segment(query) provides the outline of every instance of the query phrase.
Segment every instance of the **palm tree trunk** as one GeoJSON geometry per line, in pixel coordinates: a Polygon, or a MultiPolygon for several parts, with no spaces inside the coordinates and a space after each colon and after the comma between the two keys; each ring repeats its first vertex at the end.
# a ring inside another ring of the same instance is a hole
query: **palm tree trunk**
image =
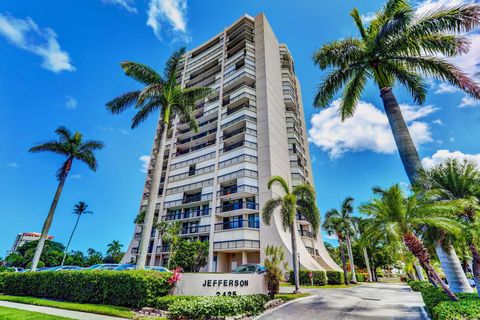
{"type": "MultiPolygon", "coordinates": [[[[435,287],[438,288],[438,286],[432,277],[428,269],[425,265],[421,263],[421,266],[425,272],[427,276],[428,281],[435,287]]],[[[420,272],[421,274],[421,269],[420,272]]],[[[422,275],[423,277],[423,274],[422,275]]]]}
{"type": "Polygon", "coordinates": [[[416,275],[419,281],[423,281],[426,279],[424,279],[422,271],[421,266],[416,263],[414,263],[414,267],[416,272],[416,275]]]}
{"type": "Polygon", "coordinates": [[[295,226],[296,224],[295,219],[290,227],[290,228],[292,247],[292,257],[293,269],[295,288],[295,293],[298,293],[300,288],[299,277],[299,267],[298,258],[297,241],[295,231],[295,226]]]}
{"type": "Polygon", "coordinates": [[[347,286],[348,284],[348,273],[346,263],[345,252],[344,254],[343,243],[342,238],[337,236],[339,244],[340,255],[341,257],[342,265],[344,276],[344,282],[347,286]]]}
{"type": "Polygon", "coordinates": [[[438,242],[435,247],[436,252],[449,285],[450,289],[455,293],[460,292],[466,292],[471,293],[473,291],[463,270],[459,259],[457,255],[453,246],[449,245],[443,246],[438,242]]]}
{"type": "Polygon", "coordinates": [[[33,272],[36,271],[38,263],[40,260],[41,255],[51,224],[52,224],[55,211],[67,177],[72,165],[73,160],[72,158],[68,158],[65,164],[65,171],[60,180],[53,200],[48,214],[44,222],[41,235],[34,254],[32,261],[31,271],[33,272]]]}
{"type": "Polygon", "coordinates": [[[158,140],[156,148],[156,153],[152,155],[155,159],[154,169],[151,178],[151,183],[148,200],[144,221],[142,229],[140,242],[136,264],[136,269],[141,270],[145,267],[154,219],[157,200],[160,187],[160,182],[163,164],[163,157],[165,150],[165,144],[167,133],[168,123],[161,120],[159,127],[159,131],[158,140]]]}
{"type": "Polygon", "coordinates": [[[416,237],[413,233],[407,233],[403,235],[403,239],[405,244],[411,253],[425,266],[432,277],[439,285],[449,298],[454,301],[458,301],[458,299],[455,295],[440,277],[430,263],[430,258],[428,253],[421,240],[416,237]]]}
{"type": "Polygon", "coordinates": [[[469,245],[469,248],[472,254],[472,260],[473,258],[472,265],[472,271],[477,291],[477,293],[480,298],[480,254],[476,246],[473,243],[469,245]]]}
{"type": "Polygon", "coordinates": [[[73,229],[67,244],[64,253],[63,258],[61,264],[61,266],[63,266],[65,261],[65,259],[67,255],[68,249],[74,234],[76,229],[79,222],[79,220],[81,216],[79,213],[75,224],[74,229],[73,229]]]}
{"type": "Polygon", "coordinates": [[[368,274],[368,277],[367,282],[373,282],[373,277],[372,272],[370,266],[368,254],[368,252],[365,246],[363,248],[363,252],[366,266],[368,274]]]}
{"type": "Polygon", "coordinates": [[[398,150],[404,167],[411,184],[413,185],[418,171],[422,166],[419,156],[401,112],[399,105],[390,87],[385,87],[381,89],[381,96],[384,106],[385,112],[387,116],[393,135],[398,150]]]}
{"type": "Polygon", "coordinates": [[[357,282],[355,270],[355,266],[354,261],[352,249],[350,236],[347,234],[346,236],[347,250],[349,258],[351,271],[351,282],[356,284],[357,282]]]}

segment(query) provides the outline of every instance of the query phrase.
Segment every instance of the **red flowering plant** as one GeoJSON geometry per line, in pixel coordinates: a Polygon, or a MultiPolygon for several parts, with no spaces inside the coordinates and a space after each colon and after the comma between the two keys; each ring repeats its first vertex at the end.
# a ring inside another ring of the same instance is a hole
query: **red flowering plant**
{"type": "Polygon", "coordinates": [[[174,268],[172,276],[168,279],[168,283],[173,287],[175,286],[177,282],[181,279],[181,272],[184,270],[180,267],[174,268]]]}

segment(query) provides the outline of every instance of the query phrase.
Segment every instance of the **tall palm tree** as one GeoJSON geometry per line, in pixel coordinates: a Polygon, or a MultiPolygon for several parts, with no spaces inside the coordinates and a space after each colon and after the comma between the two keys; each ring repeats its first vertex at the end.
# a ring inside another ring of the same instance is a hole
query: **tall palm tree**
{"type": "Polygon", "coordinates": [[[323,45],[314,55],[314,61],[322,70],[331,69],[329,73],[319,86],[314,103],[318,107],[326,107],[332,100],[337,92],[343,88],[338,111],[343,121],[352,116],[368,80],[372,79],[379,88],[384,107],[398,150],[409,180],[413,185],[418,171],[422,166],[419,156],[403,117],[397,101],[392,91],[392,87],[397,82],[406,88],[416,103],[422,104],[425,100],[427,92],[425,77],[429,77],[446,82],[463,90],[474,98],[480,99],[480,86],[445,58],[468,52],[469,44],[467,38],[457,35],[462,32],[468,32],[480,24],[480,4],[469,4],[437,8],[418,15],[407,0],[389,0],[386,4],[375,16],[368,26],[364,25],[357,9],[352,10],[351,15],[358,29],[360,37],[350,37],[323,45]]]}
{"type": "Polygon", "coordinates": [[[325,216],[327,220],[330,217],[334,218],[338,218],[344,221],[344,232],[343,234],[345,238],[350,263],[351,275],[351,283],[357,283],[356,275],[355,270],[355,265],[353,256],[351,240],[351,236],[354,232],[354,217],[352,216],[353,210],[353,203],[354,199],[351,197],[347,197],[342,201],[340,211],[336,209],[332,209],[326,212],[325,216]]]}
{"type": "Polygon", "coordinates": [[[197,130],[197,124],[192,113],[195,107],[195,102],[208,96],[211,92],[211,88],[199,87],[183,88],[178,81],[185,52],[185,48],[181,48],[173,53],[166,63],[163,77],[151,68],[143,64],[127,61],[122,62],[121,66],[127,75],[146,86],[141,90],[137,90],[125,93],[108,102],[106,106],[111,113],[118,114],[133,106],[138,110],[132,119],[131,128],[136,128],[151,115],[159,111],[158,132],[152,154],[152,161],[153,169],[144,222],[142,230],[138,255],[136,265],[137,269],[143,269],[146,262],[148,246],[154,221],[156,203],[160,187],[160,180],[163,164],[163,158],[168,129],[177,115],[190,124],[192,129],[197,130]]]}
{"type": "Polygon", "coordinates": [[[340,218],[330,216],[332,217],[326,217],[325,221],[323,222],[322,227],[330,236],[334,234],[337,238],[339,243],[339,247],[340,255],[342,263],[342,267],[344,276],[344,283],[348,286],[348,272],[347,268],[345,255],[344,250],[344,235],[346,227],[345,225],[345,221],[340,218]]]}
{"type": "MultiPolygon", "coordinates": [[[[466,159],[462,161],[454,159],[447,159],[446,161],[420,173],[419,178],[419,186],[426,189],[435,190],[439,196],[439,200],[443,201],[448,200],[469,200],[465,207],[456,214],[469,226],[465,231],[465,239],[472,255],[473,261],[473,270],[477,291],[480,296],[480,256],[475,237],[474,231],[476,231],[475,225],[478,218],[478,208],[480,193],[480,172],[475,163],[466,159]]],[[[448,268],[445,272],[447,279],[452,278],[452,284],[459,286],[457,278],[464,280],[465,274],[451,242],[446,242],[442,244],[447,247],[447,254],[439,255],[440,260],[444,259],[453,260],[455,268],[448,268]]]]}
{"type": "Polygon", "coordinates": [[[356,234],[359,234],[358,241],[359,244],[362,249],[368,275],[367,282],[373,282],[373,275],[372,271],[370,267],[370,262],[367,248],[369,244],[370,238],[365,236],[365,231],[368,227],[369,229],[368,222],[370,221],[357,217],[354,221],[354,225],[356,229],[356,234]]]}
{"type": "Polygon", "coordinates": [[[122,253],[122,249],[123,245],[117,240],[113,240],[112,242],[107,245],[107,255],[109,255],[115,263],[118,263],[121,259],[122,253]]]}
{"type": "Polygon", "coordinates": [[[272,217],[276,208],[280,208],[280,216],[284,230],[289,229],[291,237],[292,253],[292,260],[295,284],[295,292],[298,292],[300,287],[299,280],[299,269],[297,252],[296,221],[296,213],[299,212],[311,224],[314,234],[318,233],[320,222],[320,215],[315,202],[315,193],[312,187],[306,184],[299,185],[291,188],[285,180],[280,176],[273,176],[268,180],[267,184],[269,191],[274,183],[278,184],[284,193],[282,197],[270,199],[264,205],[262,209],[262,220],[266,225],[270,225],[272,217]]]}
{"type": "Polygon", "coordinates": [[[426,268],[428,272],[444,291],[452,300],[458,300],[456,296],[444,282],[432,266],[430,256],[422,241],[419,237],[417,231],[423,230],[427,227],[432,227],[452,233],[459,232],[461,225],[451,216],[460,208],[457,204],[450,202],[444,202],[432,201],[428,198],[420,197],[417,193],[406,198],[399,185],[394,185],[388,189],[373,188],[374,193],[380,196],[369,203],[365,204],[360,207],[361,212],[372,217],[372,223],[392,237],[400,237],[408,249],[426,268]]]}
{"type": "Polygon", "coordinates": [[[175,254],[175,251],[180,240],[180,232],[182,227],[181,223],[177,221],[173,222],[168,222],[162,221],[155,225],[160,235],[162,242],[168,245],[169,249],[169,255],[167,264],[167,268],[170,269],[170,264],[175,254]]]}
{"type": "Polygon", "coordinates": [[[79,201],[74,207],[73,213],[78,216],[77,217],[76,222],[72,231],[66,247],[65,249],[63,258],[61,264],[63,266],[67,255],[68,249],[79,222],[81,216],[87,214],[92,214],[93,212],[87,210],[88,206],[85,202],[81,201],[79,201]]]}
{"type": "Polygon", "coordinates": [[[63,164],[57,172],[57,178],[59,182],[57,189],[50,207],[49,212],[44,222],[41,235],[36,248],[32,262],[31,270],[36,271],[48,232],[52,223],[55,211],[66,180],[72,166],[74,160],[78,160],[86,164],[92,171],[96,171],[97,167],[97,162],[93,151],[100,150],[105,146],[102,142],[94,140],[85,140],[80,132],[76,131],[73,135],[65,126],[60,126],[55,131],[58,137],[58,140],[53,140],[43,143],[31,148],[29,152],[52,152],[66,157],[67,158],[63,164]]]}

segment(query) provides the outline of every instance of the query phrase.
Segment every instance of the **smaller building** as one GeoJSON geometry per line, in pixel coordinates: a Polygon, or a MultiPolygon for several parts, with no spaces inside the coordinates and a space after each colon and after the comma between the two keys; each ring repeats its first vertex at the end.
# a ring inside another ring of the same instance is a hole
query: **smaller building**
{"type": "MultiPolygon", "coordinates": [[[[12,253],[17,251],[20,247],[29,242],[34,241],[39,239],[41,235],[40,233],[32,232],[23,232],[25,233],[21,233],[17,234],[17,235],[10,251],[12,253]]],[[[47,236],[47,240],[51,240],[55,237],[51,236],[47,236]]]]}

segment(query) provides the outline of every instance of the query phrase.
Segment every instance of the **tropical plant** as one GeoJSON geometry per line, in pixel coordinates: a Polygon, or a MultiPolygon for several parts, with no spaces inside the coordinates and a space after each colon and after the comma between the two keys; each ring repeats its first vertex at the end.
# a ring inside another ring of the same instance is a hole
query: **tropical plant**
{"type": "MultiPolygon", "coordinates": [[[[475,241],[477,228],[474,227],[478,222],[478,208],[480,193],[480,172],[475,163],[467,159],[460,160],[454,159],[447,159],[447,160],[427,170],[422,170],[419,176],[418,187],[429,190],[434,190],[438,196],[438,201],[459,200],[466,200],[465,206],[456,214],[467,224],[461,241],[465,241],[472,255],[472,262],[474,277],[478,293],[480,294],[480,255],[478,249],[478,242],[475,241]]],[[[467,284],[468,288],[459,292],[472,292],[467,280],[459,259],[451,242],[444,241],[441,247],[447,247],[445,255],[440,252],[439,256],[440,260],[447,259],[455,268],[446,268],[445,272],[448,280],[454,288],[463,289],[467,284]]]]}
{"type": "Polygon", "coordinates": [[[432,227],[452,233],[461,231],[461,226],[452,216],[459,208],[458,204],[450,202],[443,202],[433,201],[428,197],[424,197],[415,193],[407,197],[404,194],[399,185],[394,185],[387,189],[373,188],[374,192],[378,197],[368,203],[361,206],[360,211],[370,216],[374,225],[388,236],[392,238],[400,238],[408,249],[426,268],[432,277],[452,300],[457,300],[457,298],[450,288],[446,285],[432,265],[430,256],[422,241],[418,235],[418,231],[423,230],[427,227],[432,227]]]}
{"type": "Polygon", "coordinates": [[[55,131],[59,140],[53,140],[43,143],[31,148],[29,152],[52,152],[67,157],[66,160],[57,172],[57,178],[59,182],[57,189],[48,214],[45,220],[35,253],[33,257],[31,270],[35,272],[51,225],[53,220],[54,214],[67,177],[70,171],[74,160],[78,160],[86,164],[92,171],[96,171],[97,167],[97,162],[95,156],[94,151],[101,150],[104,146],[102,142],[94,140],[85,140],[82,134],[78,131],[73,134],[65,126],[60,126],[55,131]]]}
{"type": "Polygon", "coordinates": [[[329,217],[324,220],[322,227],[330,236],[335,235],[337,238],[339,244],[340,258],[341,259],[344,278],[344,283],[348,286],[348,273],[345,255],[344,250],[344,235],[346,227],[345,225],[345,221],[337,217],[329,217]]]}
{"type": "Polygon", "coordinates": [[[470,31],[480,24],[480,5],[475,3],[440,7],[417,14],[407,0],[389,0],[383,8],[375,14],[374,18],[365,26],[357,9],[352,10],[351,15],[358,29],[360,37],[349,37],[323,45],[314,55],[314,62],[323,70],[327,69],[331,70],[319,86],[314,103],[316,107],[326,107],[332,100],[337,92],[344,88],[339,104],[339,114],[343,120],[353,115],[359,100],[368,80],[372,79],[379,88],[385,111],[402,161],[408,177],[413,185],[418,171],[422,166],[419,156],[403,117],[397,101],[392,91],[393,85],[397,82],[406,88],[416,103],[421,104],[425,101],[427,92],[426,77],[446,82],[464,91],[476,99],[480,98],[480,86],[446,58],[469,52],[469,43],[466,37],[457,34],[470,31]]]}
{"type": "Polygon", "coordinates": [[[87,257],[85,262],[85,266],[90,266],[103,263],[103,254],[100,252],[92,248],[88,248],[87,251],[87,257]]]}
{"type": "Polygon", "coordinates": [[[138,111],[132,119],[131,129],[136,128],[151,115],[159,110],[158,131],[152,153],[151,164],[153,168],[144,221],[141,236],[137,261],[137,269],[144,269],[152,228],[154,224],[155,209],[160,188],[160,184],[167,133],[173,119],[178,115],[196,131],[198,127],[195,118],[192,112],[195,108],[195,102],[208,96],[211,92],[211,88],[199,87],[183,88],[178,79],[185,52],[184,47],[174,52],[166,63],[163,77],[148,66],[139,63],[127,61],[122,62],[121,66],[127,75],[145,86],[142,90],[137,90],[125,93],[108,102],[106,106],[109,111],[114,114],[119,114],[134,105],[138,111]]]}
{"type": "Polygon", "coordinates": [[[117,240],[113,240],[112,242],[107,245],[107,257],[114,263],[119,263],[123,255],[122,249],[123,245],[117,240]]]}
{"type": "Polygon", "coordinates": [[[274,299],[275,294],[279,293],[279,288],[280,282],[283,277],[283,273],[288,267],[288,263],[286,262],[284,250],[278,246],[274,246],[268,245],[265,249],[265,256],[264,263],[266,270],[266,277],[269,295],[271,299],[274,299]]]}
{"type": "Polygon", "coordinates": [[[79,222],[81,216],[87,214],[91,214],[94,212],[87,210],[88,206],[85,202],[81,201],[79,201],[74,207],[73,213],[78,216],[77,217],[76,222],[72,231],[66,247],[65,248],[64,255],[61,264],[63,266],[67,255],[68,249],[79,222]]]}
{"type": "MultiPolygon", "coordinates": [[[[9,254],[5,259],[8,265],[11,266],[27,268],[31,268],[32,263],[32,259],[38,245],[38,240],[33,240],[35,241],[28,242],[19,247],[16,252],[9,254]]],[[[52,241],[47,239],[44,245],[38,266],[41,267],[45,266],[47,267],[54,266],[58,266],[61,262],[63,255],[64,249],[64,245],[58,242],[52,241]]]]}
{"type": "Polygon", "coordinates": [[[336,209],[332,209],[326,212],[325,217],[327,221],[330,218],[337,218],[343,221],[344,230],[343,231],[343,235],[345,238],[350,263],[351,275],[351,283],[357,283],[355,268],[355,264],[352,249],[351,236],[355,234],[354,223],[355,219],[352,215],[353,211],[353,203],[354,199],[351,197],[347,197],[342,201],[340,211],[336,209]]]}
{"type": "Polygon", "coordinates": [[[359,218],[355,220],[355,226],[357,230],[357,235],[359,235],[358,239],[358,243],[361,248],[363,255],[368,275],[367,282],[372,282],[373,280],[373,274],[370,265],[370,261],[367,247],[369,246],[370,238],[365,236],[365,230],[369,228],[368,224],[368,220],[362,219],[363,218],[359,218]]]}
{"type": "Polygon", "coordinates": [[[267,186],[270,191],[275,183],[279,185],[284,194],[282,197],[275,198],[267,200],[262,209],[262,220],[266,225],[270,225],[271,221],[276,209],[280,207],[280,217],[282,225],[285,231],[290,230],[292,249],[292,261],[295,280],[295,292],[299,292],[299,276],[298,272],[299,268],[297,252],[297,236],[296,214],[297,212],[304,216],[307,221],[311,224],[314,233],[317,234],[320,222],[320,215],[315,202],[315,192],[310,185],[304,184],[296,186],[291,189],[286,181],[281,176],[272,176],[268,181],[267,186]]]}
{"type": "Polygon", "coordinates": [[[183,239],[181,239],[176,247],[175,253],[171,259],[169,259],[170,263],[169,263],[172,268],[180,267],[185,272],[199,272],[201,268],[206,267],[208,259],[209,242],[194,241],[183,239]]]}
{"type": "Polygon", "coordinates": [[[170,269],[171,262],[175,257],[175,253],[179,242],[181,238],[180,233],[182,227],[181,223],[177,221],[173,222],[168,222],[162,221],[156,224],[156,229],[158,230],[160,237],[162,241],[162,245],[166,245],[168,247],[168,251],[169,255],[167,263],[167,268],[170,269]]]}

